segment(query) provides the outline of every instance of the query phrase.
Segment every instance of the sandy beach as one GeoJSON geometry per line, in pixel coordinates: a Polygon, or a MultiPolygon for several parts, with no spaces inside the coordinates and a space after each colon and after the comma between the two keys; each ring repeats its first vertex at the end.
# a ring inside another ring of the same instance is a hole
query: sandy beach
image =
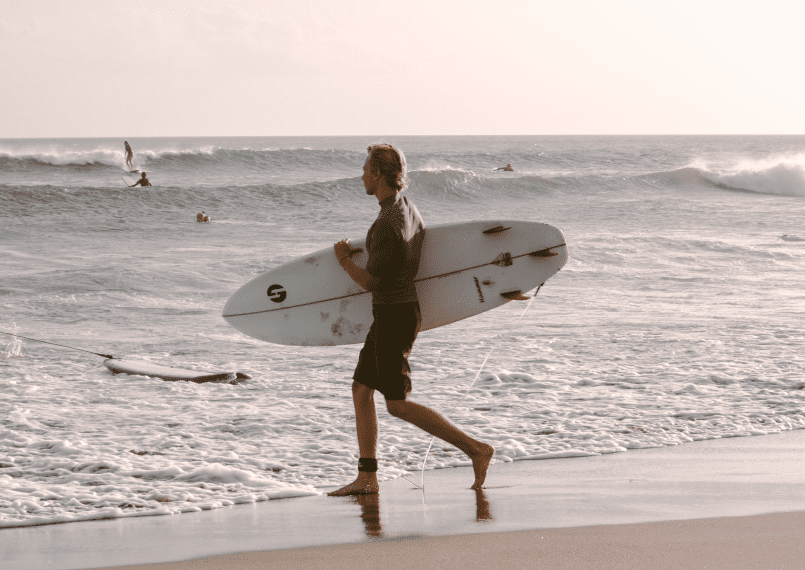
{"type": "Polygon", "coordinates": [[[463,569],[504,568],[598,569],[645,568],[657,569],[772,568],[800,568],[805,554],[805,512],[743,517],[719,518],[668,522],[553,529],[418,539],[392,539],[379,542],[275,551],[249,552],[201,558],[193,561],[118,567],[160,569],[164,568],[245,569],[257,568],[344,569],[367,566],[390,569],[416,568],[463,569]]]}
{"type": "MultiPolygon", "coordinates": [[[[492,466],[484,492],[470,491],[471,469],[462,467],[425,472],[425,493],[402,479],[382,483],[380,495],[360,498],[320,496],[273,501],[184,515],[132,518],[0,530],[3,565],[8,570],[118,568],[345,568],[370,562],[375,567],[479,568],[538,564],[548,568],[795,568],[805,555],[805,470],[801,459],[805,441],[805,429],[772,435],[704,441],[673,447],[638,450],[596,457],[516,462],[492,466]]],[[[421,483],[418,474],[410,480],[421,483]]]]}

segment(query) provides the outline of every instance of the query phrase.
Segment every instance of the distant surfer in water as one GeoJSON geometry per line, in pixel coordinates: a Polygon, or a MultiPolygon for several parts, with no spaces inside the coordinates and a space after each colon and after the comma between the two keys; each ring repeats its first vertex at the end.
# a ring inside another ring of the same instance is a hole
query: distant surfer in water
{"type": "Polygon", "coordinates": [[[146,172],[142,172],[141,179],[140,179],[134,184],[128,187],[142,186],[143,187],[148,186],[152,186],[148,179],[146,177],[146,172]]]}
{"type": "Polygon", "coordinates": [[[208,222],[210,221],[210,217],[206,215],[204,211],[203,211],[197,214],[197,222],[208,222]]]}
{"type": "Polygon", "coordinates": [[[128,142],[124,140],[125,150],[125,151],[127,155],[126,159],[126,163],[129,168],[129,169],[133,169],[132,162],[131,163],[133,156],[133,152],[128,142]]]}
{"type": "Polygon", "coordinates": [[[410,369],[408,359],[421,325],[421,315],[414,280],[418,270],[424,233],[424,224],[415,205],[401,194],[408,184],[406,161],[402,152],[388,144],[369,145],[362,178],[367,195],[376,197],[382,210],[368,231],[366,243],[369,258],[365,269],[359,268],[350,257],[359,250],[351,248],[347,239],[334,243],[334,252],[340,264],[353,280],[372,294],[372,310],[374,319],[363,347],[353,377],[352,391],[360,456],[357,479],[348,485],[328,494],[337,496],[373,494],[378,493],[376,447],[378,435],[377,417],[373,397],[376,389],[383,394],[389,414],[406,421],[455,446],[468,455],[473,465],[475,479],[472,488],[482,489],[488,467],[494,453],[494,448],[467,435],[434,410],[406,399],[411,390],[410,369]]]}
{"type": "Polygon", "coordinates": [[[514,171],[514,170],[511,165],[512,164],[507,164],[506,167],[500,167],[495,169],[495,171],[514,171]]]}

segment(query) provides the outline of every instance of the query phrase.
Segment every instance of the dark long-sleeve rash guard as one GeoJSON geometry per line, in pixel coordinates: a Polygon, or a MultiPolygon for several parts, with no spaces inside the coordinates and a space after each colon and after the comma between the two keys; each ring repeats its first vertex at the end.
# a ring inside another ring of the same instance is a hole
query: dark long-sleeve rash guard
{"type": "Polygon", "coordinates": [[[414,281],[419,268],[424,232],[424,223],[415,205],[399,193],[383,200],[380,204],[381,210],[376,220],[368,231],[366,245],[369,256],[366,269],[370,276],[368,287],[373,296],[373,304],[397,304],[418,301],[414,281]]]}

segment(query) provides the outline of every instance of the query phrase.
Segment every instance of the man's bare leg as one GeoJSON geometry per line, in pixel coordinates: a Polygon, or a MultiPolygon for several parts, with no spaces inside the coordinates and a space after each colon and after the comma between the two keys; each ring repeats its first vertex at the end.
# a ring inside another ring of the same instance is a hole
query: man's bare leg
{"type": "Polygon", "coordinates": [[[474,439],[459,429],[437,412],[425,406],[406,400],[392,400],[386,402],[389,412],[396,417],[400,418],[453,445],[468,455],[472,462],[474,471],[475,479],[472,489],[482,489],[485,479],[489,464],[494,454],[494,447],[474,439]]]}
{"type": "MultiPolygon", "coordinates": [[[[374,401],[374,390],[357,382],[353,382],[352,388],[360,458],[375,458],[378,432],[377,416],[374,401]]],[[[334,496],[374,494],[379,493],[379,486],[376,473],[365,472],[359,471],[358,476],[354,482],[327,495],[334,496]]]]}

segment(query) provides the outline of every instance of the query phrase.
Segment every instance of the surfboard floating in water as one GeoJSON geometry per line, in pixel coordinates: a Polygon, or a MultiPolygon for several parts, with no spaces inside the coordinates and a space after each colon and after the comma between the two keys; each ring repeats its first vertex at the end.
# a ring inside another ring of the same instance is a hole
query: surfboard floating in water
{"type": "Polygon", "coordinates": [[[190,381],[198,383],[212,382],[236,384],[242,380],[251,379],[248,375],[238,372],[205,372],[187,369],[167,367],[146,361],[119,359],[106,359],[103,364],[114,374],[122,373],[160,378],[169,381],[190,381]]]}
{"type": "MultiPolygon", "coordinates": [[[[511,301],[527,299],[524,293],[542,284],[564,266],[568,258],[564,237],[559,229],[548,224],[526,221],[492,220],[435,225],[426,227],[419,270],[415,280],[422,316],[422,331],[446,325],[493,309],[511,301]]],[[[373,320],[371,294],[356,284],[340,266],[331,246],[289,262],[254,278],[233,294],[223,309],[223,316],[231,326],[249,336],[275,344],[317,346],[363,343],[373,320]]],[[[351,258],[360,267],[365,267],[368,257],[363,239],[350,242],[352,248],[363,248],[351,258]]]]}

